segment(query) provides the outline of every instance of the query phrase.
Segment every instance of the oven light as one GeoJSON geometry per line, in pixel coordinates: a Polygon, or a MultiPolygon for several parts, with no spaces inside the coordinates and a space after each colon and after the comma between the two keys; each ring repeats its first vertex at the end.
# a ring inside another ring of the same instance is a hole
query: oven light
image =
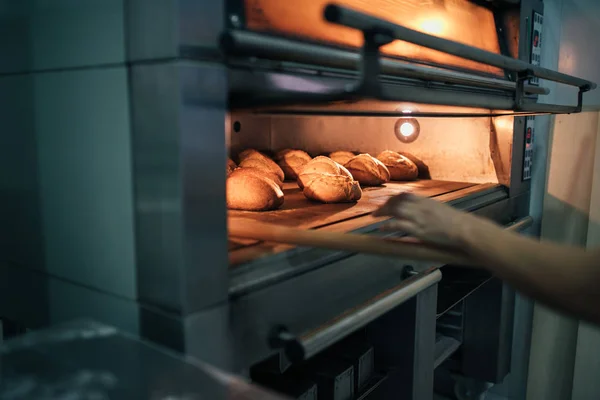
{"type": "Polygon", "coordinates": [[[410,143],[416,140],[419,135],[420,131],[420,126],[418,122],[415,118],[401,118],[396,121],[394,132],[397,138],[401,141],[405,143],[410,143]]]}
{"type": "Polygon", "coordinates": [[[414,134],[415,130],[415,127],[409,122],[405,122],[401,124],[400,128],[400,132],[404,137],[408,137],[414,134]]]}

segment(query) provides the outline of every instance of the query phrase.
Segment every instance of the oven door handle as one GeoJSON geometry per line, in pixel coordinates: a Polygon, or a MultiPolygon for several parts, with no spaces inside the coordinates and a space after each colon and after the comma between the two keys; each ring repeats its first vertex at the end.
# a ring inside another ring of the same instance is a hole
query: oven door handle
{"type": "Polygon", "coordinates": [[[336,318],[326,323],[322,327],[297,337],[291,333],[283,326],[278,326],[274,328],[269,338],[269,344],[272,349],[282,350],[289,361],[295,363],[313,356],[398,306],[440,281],[442,274],[438,269],[433,269],[406,280],[396,287],[350,311],[341,317],[336,318]]]}

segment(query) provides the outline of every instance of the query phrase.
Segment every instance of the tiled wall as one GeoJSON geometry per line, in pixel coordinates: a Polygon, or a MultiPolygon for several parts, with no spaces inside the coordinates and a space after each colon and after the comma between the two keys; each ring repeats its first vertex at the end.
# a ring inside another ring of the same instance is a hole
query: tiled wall
{"type": "MultiPolygon", "coordinates": [[[[136,65],[164,65],[173,70],[173,79],[167,82],[176,93],[174,107],[169,109],[170,126],[163,131],[177,142],[180,128],[192,129],[188,113],[179,109],[180,102],[188,101],[180,94],[180,71],[193,69],[196,62],[181,59],[215,48],[222,23],[222,1],[185,0],[0,0],[0,267],[36,269],[68,282],[125,299],[137,299],[137,288],[132,132],[133,128],[132,105],[137,104],[138,111],[152,100],[131,92],[131,78],[136,65]]],[[[96,306],[84,307],[79,303],[70,315],[63,306],[69,303],[62,298],[61,312],[55,307],[53,313],[63,319],[88,315],[96,306]]],[[[25,287],[10,291],[12,298],[3,298],[10,303],[32,301],[25,287]]],[[[202,75],[199,71],[194,78],[201,81],[202,75]]],[[[155,116],[147,113],[149,122],[155,116]]]]}

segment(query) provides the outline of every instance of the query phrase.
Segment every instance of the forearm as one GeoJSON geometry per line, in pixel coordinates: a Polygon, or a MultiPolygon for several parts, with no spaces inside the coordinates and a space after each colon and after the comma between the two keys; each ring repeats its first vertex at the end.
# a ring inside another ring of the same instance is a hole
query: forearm
{"type": "Polygon", "coordinates": [[[468,224],[470,231],[462,232],[465,249],[476,261],[522,292],[563,311],[573,314],[581,318],[600,324],[600,266],[599,253],[573,247],[541,242],[513,233],[505,231],[486,221],[479,224],[468,224]]]}

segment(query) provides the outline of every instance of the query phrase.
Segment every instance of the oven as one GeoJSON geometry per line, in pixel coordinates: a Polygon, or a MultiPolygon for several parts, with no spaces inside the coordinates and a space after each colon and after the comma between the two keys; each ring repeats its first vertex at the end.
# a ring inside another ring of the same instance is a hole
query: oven
{"type": "MultiPolygon", "coordinates": [[[[132,1],[126,6],[128,127],[131,150],[131,178],[134,261],[124,267],[135,288],[131,293],[117,293],[113,279],[80,276],[73,269],[52,272],[13,267],[2,268],[2,279],[13,287],[1,294],[2,317],[31,328],[77,316],[96,317],[183,352],[255,378],[257,382],[277,388],[284,381],[298,383],[318,369],[320,380],[339,383],[356,378],[338,398],[359,398],[377,388],[383,396],[401,395],[417,399],[431,398],[438,368],[486,382],[499,382],[509,373],[514,291],[483,271],[458,266],[269,242],[227,235],[237,218],[312,231],[349,232],[380,237],[382,220],[369,215],[389,198],[406,190],[490,219],[516,232],[531,226],[529,199],[535,115],[580,112],[584,93],[596,87],[592,82],[539,67],[543,20],[543,1],[395,0],[346,0],[331,4],[323,0],[239,0],[203,1],[181,0],[168,6],[132,1]],[[354,204],[322,204],[308,201],[293,181],[283,183],[284,203],[278,210],[262,212],[226,210],[226,160],[251,147],[267,154],[288,148],[306,151],[313,157],[337,151],[375,154],[388,149],[408,156],[419,168],[418,180],[363,188],[362,198],[354,204]],[[540,101],[547,92],[546,80],[572,87],[571,105],[546,104],[540,101]],[[365,348],[353,369],[322,367],[350,348],[365,348]],[[62,300],[40,312],[35,305],[49,303],[58,282],[79,295],[79,304],[62,300]],[[41,293],[15,307],[21,289],[33,281],[41,293]]],[[[26,257],[7,252],[7,263],[27,265],[26,257]]],[[[69,207],[59,199],[53,207],[69,207]]]]}

